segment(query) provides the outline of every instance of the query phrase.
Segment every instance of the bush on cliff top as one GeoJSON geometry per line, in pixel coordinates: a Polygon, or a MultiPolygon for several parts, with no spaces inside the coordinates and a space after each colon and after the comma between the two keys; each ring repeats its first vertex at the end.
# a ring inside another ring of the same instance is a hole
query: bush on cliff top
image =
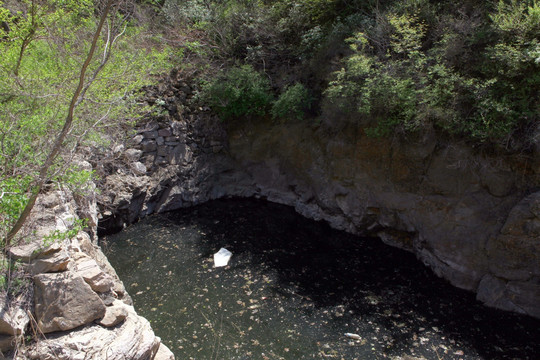
{"type": "Polygon", "coordinates": [[[270,85],[268,79],[248,65],[244,65],[239,67],[234,67],[218,75],[214,80],[203,85],[202,90],[202,100],[209,104],[224,120],[245,116],[256,115],[262,116],[266,113],[272,100],[272,96],[270,90],[270,85]]]}
{"type": "Polygon", "coordinates": [[[508,146],[511,139],[518,143],[518,148],[533,141],[535,123],[539,122],[540,63],[540,3],[512,1],[508,3],[500,1],[494,11],[488,14],[489,24],[476,19],[476,28],[456,28],[458,19],[448,16],[436,25],[441,27],[437,34],[429,33],[426,21],[409,12],[401,13],[394,9],[376,16],[371,27],[349,39],[351,54],[345,58],[343,68],[336,72],[325,93],[328,100],[350,111],[356,111],[371,135],[384,135],[420,131],[427,127],[434,127],[448,133],[471,139],[478,143],[491,143],[502,142],[508,146]],[[475,47],[479,61],[468,66],[456,58],[469,58],[471,47],[475,47]],[[493,39],[487,42],[478,36],[488,36],[493,39]]]}
{"type": "MultiPolygon", "coordinates": [[[[371,1],[281,0],[271,2],[230,0],[201,2],[195,1],[165,0],[166,17],[182,18],[188,34],[195,34],[210,49],[207,63],[215,62],[226,71],[245,63],[270,78],[274,93],[281,93],[284,100],[276,103],[273,113],[274,118],[291,92],[286,93],[291,84],[304,83],[313,97],[314,113],[325,113],[321,104],[332,104],[328,109],[339,106],[349,120],[354,118],[374,136],[400,136],[433,128],[443,135],[467,140],[474,146],[485,144],[499,144],[512,151],[521,151],[533,145],[539,118],[540,37],[539,22],[540,5],[537,0],[491,0],[479,3],[474,1],[386,0],[371,1]]],[[[219,102],[211,100],[222,116],[234,116],[225,107],[226,102],[232,104],[239,100],[220,97],[219,102]]],[[[242,113],[261,114],[260,107],[253,110],[245,109],[242,113]]],[[[238,92],[229,89],[233,97],[238,92]]]]}

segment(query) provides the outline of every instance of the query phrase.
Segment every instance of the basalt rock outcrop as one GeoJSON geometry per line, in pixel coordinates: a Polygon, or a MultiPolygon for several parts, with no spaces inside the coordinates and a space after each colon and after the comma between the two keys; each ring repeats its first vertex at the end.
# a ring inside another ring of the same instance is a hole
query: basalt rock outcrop
{"type": "Polygon", "coordinates": [[[0,299],[2,309],[0,313],[0,351],[14,359],[109,359],[170,360],[175,358],[172,354],[154,333],[148,321],[137,314],[122,283],[98,246],[88,233],[95,233],[95,225],[90,227],[88,232],[81,231],[75,236],[62,236],[63,231],[72,228],[80,215],[91,220],[97,217],[94,192],[89,190],[89,196],[74,196],[63,191],[51,191],[38,199],[25,232],[25,239],[31,239],[10,249],[10,256],[15,260],[19,260],[25,269],[26,277],[17,279],[23,284],[22,289],[0,299]]]}
{"type": "MultiPolygon", "coordinates": [[[[464,144],[452,142],[444,143],[431,132],[410,142],[366,137],[361,127],[350,125],[338,131],[327,126],[302,123],[279,124],[263,119],[228,124],[225,132],[223,124],[205,108],[192,108],[185,112],[178,105],[170,116],[144,124],[121,152],[126,165],[105,179],[100,200],[102,231],[114,231],[151,213],[172,210],[223,197],[262,197],[271,201],[294,206],[298,212],[310,218],[328,221],[333,227],[357,234],[377,235],[386,243],[412,252],[436,273],[458,287],[477,292],[479,300],[490,306],[540,317],[540,153],[539,148],[529,154],[489,156],[464,144]]],[[[181,101],[175,94],[181,86],[170,85],[169,101],[181,101]]]]}

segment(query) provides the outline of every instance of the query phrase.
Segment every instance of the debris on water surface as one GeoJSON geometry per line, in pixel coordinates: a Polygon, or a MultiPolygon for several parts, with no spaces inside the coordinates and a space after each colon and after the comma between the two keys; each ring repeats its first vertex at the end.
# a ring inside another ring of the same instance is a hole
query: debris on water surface
{"type": "Polygon", "coordinates": [[[214,267],[223,267],[227,265],[232,255],[232,253],[226,249],[225,248],[221,248],[218,252],[214,254],[214,267]]]}
{"type": "Polygon", "coordinates": [[[487,312],[475,302],[471,305],[466,294],[449,289],[426,271],[416,258],[389,248],[378,248],[375,242],[327,232],[322,224],[309,222],[304,229],[302,219],[283,220],[281,208],[260,214],[249,208],[239,208],[236,201],[219,217],[221,229],[215,223],[218,205],[211,203],[204,218],[194,220],[190,214],[173,213],[142,230],[128,229],[125,238],[132,239],[135,232],[140,238],[137,247],[128,244],[130,251],[120,246],[110,262],[122,260],[117,266],[137,303],[178,359],[252,359],[340,359],[355,360],[380,358],[398,360],[442,359],[447,360],[509,359],[538,360],[538,322],[523,327],[527,320],[493,312],[487,312]],[[180,234],[171,230],[171,244],[161,247],[155,242],[147,241],[155,235],[156,225],[164,224],[172,229],[185,228],[180,234]],[[224,246],[234,250],[235,261],[228,271],[220,271],[214,253],[224,246]],[[279,215],[279,223],[273,225],[270,220],[275,213],[279,215]],[[239,224],[237,218],[253,216],[239,224]],[[165,259],[154,267],[156,258],[165,259]]]}

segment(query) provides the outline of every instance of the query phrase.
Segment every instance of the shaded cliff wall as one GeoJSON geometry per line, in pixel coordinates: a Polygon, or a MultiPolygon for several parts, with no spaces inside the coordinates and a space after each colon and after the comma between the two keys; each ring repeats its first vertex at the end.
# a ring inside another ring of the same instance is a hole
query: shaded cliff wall
{"type": "Polygon", "coordinates": [[[186,207],[212,199],[229,196],[262,197],[271,201],[294,206],[298,212],[308,217],[328,221],[333,227],[357,234],[376,234],[385,242],[412,252],[436,273],[456,286],[476,292],[479,299],[490,306],[540,317],[540,164],[538,153],[533,156],[489,157],[460,144],[440,144],[434,136],[429,135],[408,143],[366,137],[361,129],[352,127],[335,134],[323,127],[300,124],[276,124],[265,121],[230,125],[226,132],[221,123],[207,111],[175,121],[150,124],[141,129],[123,156],[132,169],[107,177],[102,198],[103,218],[100,225],[110,229],[118,228],[148,214],[186,207]],[[137,174],[142,167],[146,172],[137,174]]]}

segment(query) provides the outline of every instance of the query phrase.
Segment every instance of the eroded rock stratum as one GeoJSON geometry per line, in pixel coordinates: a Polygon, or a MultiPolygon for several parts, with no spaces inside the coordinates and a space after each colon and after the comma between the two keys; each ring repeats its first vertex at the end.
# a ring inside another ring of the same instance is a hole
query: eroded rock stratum
{"type": "Polygon", "coordinates": [[[46,240],[47,235],[70,228],[76,219],[84,217],[89,219],[91,233],[96,232],[91,220],[97,217],[94,192],[90,191],[87,196],[76,199],[68,192],[52,191],[39,198],[26,229],[23,241],[10,249],[10,256],[15,260],[19,260],[26,271],[26,278],[17,280],[23,283],[23,290],[3,296],[0,300],[0,351],[15,359],[70,359],[96,359],[173,360],[174,356],[154,333],[148,321],[137,314],[123,285],[100,248],[87,232],[80,231],[76,236],[46,240]]]}
{"type": "Polygon", "coordinates": [[[144,125],[133,138],[123,156],[128,168],[106,178],[102,199],[102,225],[109,229],[118,228],[148,214],[186,207],[212,199],[231,196],[266,198],[270,201],[294,206],[299,213],[314,219],[323,219],[336,228],[357,234],[378,235],[385,243],[411,251],[437,274],[458,287],[477,292],[479,300],[494,307],[540,317],[540,191],[540,151],[525,155],[487,155],[464,144],[442,143],[432,133],[408,142],[367,137],[359,126],[350,126],[339,130],[303,123],[278,124],[263,120],[224,125],[203,108],[199,113],[177,114],[176,118],[144,125]]]}

